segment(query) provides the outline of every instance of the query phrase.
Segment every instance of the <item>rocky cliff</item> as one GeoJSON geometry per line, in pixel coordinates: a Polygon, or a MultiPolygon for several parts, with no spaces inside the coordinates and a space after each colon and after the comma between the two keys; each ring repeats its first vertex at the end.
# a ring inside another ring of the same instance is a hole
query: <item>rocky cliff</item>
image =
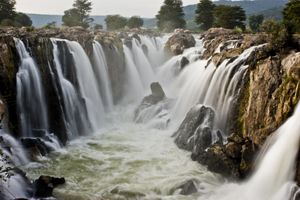
{"type": "MultiPolygon", "coordinates": [[[[206,108],[198,108],[199,112],[194,113],[195,109],[190,111],[185,120],[176,133],[175,143],[181,148],[192,151],[192,159],[197,161],[207,166],[211,170],[215,172],[220,173],[230,178],[244,178],[248,176],[258,152],[268,137],[292,114],[295,107],[300,98],[299,93],[300,78],[299,73],[300,60],[299,47],[274,50],[270,47],[268,35],[262,34],[240,34],[230,30],[222,29],[211,29],[200,36],[205,43],[205,50],[201,57],[204,59],[210,59],[217,67],[226,59],[232,62],[246,49],[252,46],[263,45],[250,55],[243,64],[249,67],[243,78],[238,84],[239,90],[228,118],[229,124],[224,132],[227,136],[226,140],[219,139],[216,143],[210,144],[211,139],[205,131],[199,132],[199,128],[203,127],[203,119],[209,112],[204,112],[206,108]],[[199,143],[206,144],[204,149],[198,148],[199,143]],[[196,141],[189,139],[192,131],[194,135],[193,137],[196,141]]],[[[300,182],[299,171],[296,179],[300,182]]]]}

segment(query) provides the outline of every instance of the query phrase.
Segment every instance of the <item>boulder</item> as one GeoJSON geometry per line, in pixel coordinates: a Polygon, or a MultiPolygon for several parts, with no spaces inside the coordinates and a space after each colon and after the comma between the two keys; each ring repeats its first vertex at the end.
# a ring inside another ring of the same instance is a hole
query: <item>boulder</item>
{"type": "Polygon", "coordinates": [[[165,49],[174,55],[177,55],[182,54],[185,49],[190,48],[195,46],[196,42],[192,34],[188,33],[180,32],[178,32],[169,38],[165,46],[165,49]]]}
{"type": "Polygon", "coordinates": [[[179,186],[177,189],[180,189],[180,194],[183,195],[190,195],[196,193],[197,193],[197,188],[193,180],[188,180],[188,181],[179,186]]]}
{"type": "Polygon", "coordinates": [[[184,120],[181,124],[179,128],[174,134],[175,138],[175,142],[178,147],[189,151],[193,151],[194,154],[198,154],[206,149],[212,142],[212,131],[215,114],[213,109],[199,104],[193,107],[187,114],[184,120]]]}
{"type": "Polygon", "coordinates": [[[60,185],[65,184],[65,178],[59,178],[47,176],[41,176],[36,180],[34,182],[34,197],[37,198],[44,198],[51,197],[53,192],[54,188],[60,185]]]}
{"type": "Polygon", "coordinates": [[[298,53],[292,53],[289,55],[284,59],[283,59],[281,64],[282,64],[284,70],[286,71],[287,75],[297,80],[300,80],[300,52],[296,52],[298,53]]]}
{"type": "Polygon", "coordinates": [[[185,56],[181,58],[183,59],[180,60],[180,65],[181,69],[182,69],[190,63],[190,62],[185,56]]]}
{"type": "Polygon", "coordinates": [[[42,139],[38,138],[33,138],[27,137],[25,138],[25,137],[20,139],[21,143],[25,149],[29,152],[29,156],[30,154],[32,159],[36,158],[36,156],[40,155],[45,156],[53,149],[49,148],[42,139]]]}
{"type": "Polygon", "coordinates": [[[151,84],[151,95],[144,97],[144,98],[141,103],[135,111],[135,115],[134,118],[135,122],[140,123],[148,123],[148,124],[152,122],[152,127],[156,128],[163,129],[167,127],[170,121],[170,116],[169,112],[174,102],[172,99],[167,98],[161,86],[158,82],[155,82],[151,84]]]}

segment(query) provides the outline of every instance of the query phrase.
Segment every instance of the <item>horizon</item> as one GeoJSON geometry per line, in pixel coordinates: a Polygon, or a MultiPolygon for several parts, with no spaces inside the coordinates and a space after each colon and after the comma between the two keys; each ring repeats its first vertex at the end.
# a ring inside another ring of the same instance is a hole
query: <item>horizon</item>
{"type": "MultiPolygon", "coordinates": [[[[91,14],[93,16],[103,16],[110,15],[119,14],[126,17],[135,16],[135,15],[140,16],[144,18],[153,18],[158,12],[164,0],[142,0],[145,2],[141,5],[141,0],[128,0],[120,2],[117,2],[109,0],[100,0],[102,1],[91,0],[93,4],[93,8],[91,14]]],[[[73,4],[74,0],[62,0],[58,3],[52,3],[58,0],[45,0],[33,3],[33,0],[16,0],[16,11],[29,14],[52,15],[63,15],[65,10],[71,9],[73,4]]],[[[185,6],[195,4],[200,0],[183,0],[183,5],[185,6]]]]}

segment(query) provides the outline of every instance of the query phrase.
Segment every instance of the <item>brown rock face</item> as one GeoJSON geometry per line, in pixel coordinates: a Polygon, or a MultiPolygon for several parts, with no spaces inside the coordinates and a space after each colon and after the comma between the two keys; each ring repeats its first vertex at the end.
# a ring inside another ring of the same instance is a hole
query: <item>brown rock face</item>
{"type": "Polygon", "coordinates": [[[192,34],[183,32],[178,32],[169,38],[169,39],[166,44],[165,48],[166,50],[174,55],[177,55],[182,54],[185,49],[195,46],[196,42],[192,34]]]}

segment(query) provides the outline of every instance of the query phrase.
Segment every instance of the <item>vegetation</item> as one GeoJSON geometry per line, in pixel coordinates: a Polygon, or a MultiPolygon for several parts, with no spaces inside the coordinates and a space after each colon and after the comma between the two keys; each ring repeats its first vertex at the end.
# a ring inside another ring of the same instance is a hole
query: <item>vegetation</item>
{"type": "Polygon", "coordinates": [[[144,23],[143,19],[138,16],[132,16],[132,17],[128,19],[127,24],[128,27],[131,28],[138,28],[142,27],[144,23]]]}
{"type": "Polygon", "coordinates": [[[186,24],[186,22],[184,18],[184,14],[181,0],[165,0],[163,5],[162,5],[158,14],[156,15],[157,23],[158,28],[162,31],[170,32],[177,28],[184,28],[186,24]]]}
{"type": "Polygon", "coordinates": [[[269,36],[269,41],[270,47],[274,50],[280,50],[288,44],[290,40],[290,35],[287,30],[284,24],[281,22],[276,21],[272,19],[269,19],[264,21],[260,28],[260,30],[268,34],[269,36]]]}
{"type": "Polygon", "coordinates": [[[215,19],[214,24],[217,27],[221,27],[231,29],[235,29],[233,28],[238,27],[244,30],[245,29],[245,25],[244,23],[246,19],[245,11],[240,7],[238,6],[232,6],[220,5],[215,7],[214,12],[215,19]]]}
{"type": "Polygon", "coordinates": [[[52,22],[50,22],[46,24],[43,28],[48,29],[56,28],[56,22],[54,21],[52,22]]]}
{"type": "Polygon", "coordinates": [[[16,26],[20,27],[21,26],[30,26],[32,25],[32,21],[31,20],[27,15],[23,13],[19,13],[15,11],[16,0],[1,0],[0,3],[0,25],[3,26],[16,26]]]}
{"type": "Polygon", "coordinates": [[[264,20],[264,16],[262,15],[253,15],[249,17],[248,22],[249,20],[249,25],[250,29],[254,32],[258,32],[259,31],[259,27],[260,27],[264,20]]]}
{"type": "Polygon", "coordinates": [[[291,33],[300,32],[300,0],[290,0],[286,6],[283,11],[284,22],[291,32],[291,33]]]}
{"type": "Polygon", "coordinates": [[[214,22],[214,10],[215,6],[212,2],[211,0],[200,0],[200,3],[197,4],[196,14],[195,21],[198,24],[202,30],[206,30],[212,27],[214,22]]]}
{"type": "Polygon", "coordinates": [[[108,30],[116,30],[123,29],[127,24],[127,20],[126,18],[119,15],[108,15],[105,20],[106,24],[108,30]]]}
{"type": "Polygon", "coordinates": [[[103,29],[103,25],[101,24],[95,24],[94,26],[94,30],[102,30],[103,29]]]}
{"type": "Polygon", "coordinates": [[[72,27],[73,26],[80,26],[84,28],[88,28],[93,20],[89,15],[92,9],[92,3],[88,0],[75,0],[74,5],[73,3],[73,8],[69,9],[64,12],[64,16],[62,17],[63,25],[72,27]]]}

